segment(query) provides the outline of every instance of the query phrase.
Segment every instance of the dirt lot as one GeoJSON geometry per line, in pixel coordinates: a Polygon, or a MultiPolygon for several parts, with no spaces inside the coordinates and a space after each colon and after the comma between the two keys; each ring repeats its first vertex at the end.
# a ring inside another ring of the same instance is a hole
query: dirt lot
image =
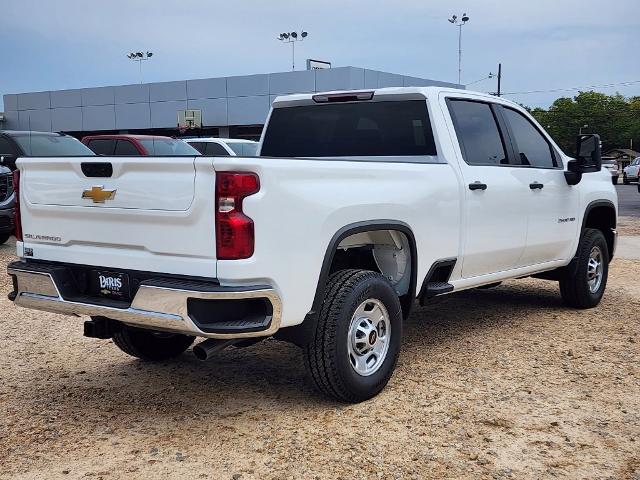
{"type": "MultiPolygon", "coordinates": [[[[601,305],[595,310],[577,312],[562,307],[555,283],[533,280],[512,281],[494,290],[465,292],[415,311],[408,322],[398,369],[387,389],[378,398],[359,405],[338,405],[316,395],[304,378],[300,351],[289,345],[270,340],[249,348],[223,351],[216,359],[203,365],[188,354],[169,364],[148,364],[129,358],[109,342],[82,338],[81,320],[18,309],[3,297],[0,304],[0,478],[47,479],[183,478],[187,479],[320,478],[640,478],[640,263],[618,259],[612,264],[609,288],[601,305]]],[[[0,265],[12,258],[12,247],[0,247],[0,265]]],[[[0,292],[10,291],[7,278],[0,275],[0,292]]]]}

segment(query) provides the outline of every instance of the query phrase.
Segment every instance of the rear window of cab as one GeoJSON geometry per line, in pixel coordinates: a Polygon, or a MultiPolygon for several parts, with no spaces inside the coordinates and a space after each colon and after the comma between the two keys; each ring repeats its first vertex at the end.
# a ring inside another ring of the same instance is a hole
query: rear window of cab
{"type": "Polygon", "coordinates": [[[275,108],[272,113],[267,126],[261,151],[261,156],[284,157],[364,157],[433,156],[437,154],[433,133],[425,100],[407,100],[403,101],[389,101],[336,103],[275,108]]]}

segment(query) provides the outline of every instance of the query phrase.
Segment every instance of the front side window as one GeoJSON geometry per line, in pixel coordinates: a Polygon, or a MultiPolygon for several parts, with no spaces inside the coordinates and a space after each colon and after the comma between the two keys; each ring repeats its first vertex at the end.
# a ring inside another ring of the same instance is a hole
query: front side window
{"type": "Polygon", "coordinates": [[[437,154],[425,99],[399,101],[359,102],[333,103],[287,107],[274,109],[268,123],[260,155],[278,157],[367,157],[432,156],[437,154]]]}
{"type": "Polygon", "coordinates": [[[458,138],[465,162],[470,165],[508,165],[509,161],[495,116],[489,104],[474,101],[460,100],[451,100],[448,106],[454,120],[455,130],[458,138]]]}
{"type": "Polygon", "coordinates": [[[16,155],[15,148],[11,142],[7,139],[3,137],[0,137],[0,155],[16,155]]]}
{"type": "Polygon", "coordinates": [[[522,114],[515,110],[506,107],[502,110],[506,120],[509,124],[515,141],[514,147],[522,165],[531,166],[541,168],[553,168],[556,166],[554,158],[552,154],[551,146],[535,126],[522,114]]]}

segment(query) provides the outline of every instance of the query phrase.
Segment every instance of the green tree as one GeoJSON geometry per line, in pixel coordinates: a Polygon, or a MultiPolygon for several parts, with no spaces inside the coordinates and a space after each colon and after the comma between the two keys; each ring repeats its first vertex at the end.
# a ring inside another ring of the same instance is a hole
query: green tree
{"type": "Polygon", "coordinates": [[[576,136],[583,125],[588,125],[583,132],[600,134],[604,151],[616,148],[629,148],[631,141],[636,148],[640,147],[640,97],[632,97],[628,99],[619,94],[609,95],[592,91],[578,93],[574,98],[563,97],[556,99],[548,110],[536,108],[530,111],[540,124],[544,126],[560,147],[568,153],[573,154],[575,147],[576,136]]]}

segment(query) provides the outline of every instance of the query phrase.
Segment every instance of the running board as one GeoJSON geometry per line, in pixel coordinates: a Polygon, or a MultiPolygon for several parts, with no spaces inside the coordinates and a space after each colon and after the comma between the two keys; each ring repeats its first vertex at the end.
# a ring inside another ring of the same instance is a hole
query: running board
{"type": "Polygon", "coordinates": [[[426,283],[423,295],[423,298],[431,298],[440,295],[448,293],[454,290],[454,286],[447,282],[429,282],[426,283]]]}

